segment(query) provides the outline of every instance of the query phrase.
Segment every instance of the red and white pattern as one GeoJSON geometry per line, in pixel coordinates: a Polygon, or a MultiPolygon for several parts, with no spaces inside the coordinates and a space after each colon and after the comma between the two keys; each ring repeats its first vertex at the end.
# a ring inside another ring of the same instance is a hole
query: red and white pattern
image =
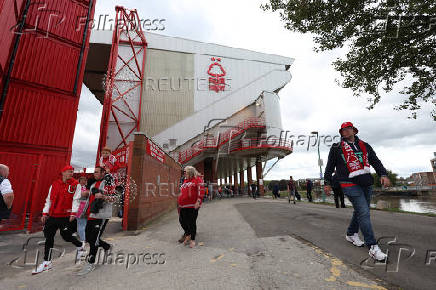
{"type": "Polygon", "coordinates": [[[342,150],[344,155],[348,170],[349,170],[349,178],[355,177],[359,175],[370,173],[370,167],[368,159],[368,154],[365,145],[363,141],[359,140],[359,147],[361,148],[363,157],[363,163],[360,161],[349,144],[343,140],[341,143],[342,150]]]}

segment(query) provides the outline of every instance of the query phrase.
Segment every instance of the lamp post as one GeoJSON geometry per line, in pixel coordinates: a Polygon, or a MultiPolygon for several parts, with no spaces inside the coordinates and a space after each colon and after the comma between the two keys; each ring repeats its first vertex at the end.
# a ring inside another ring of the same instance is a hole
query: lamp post
{"type": "Polygon", "coordinates": [[[326,196],[324,190],[323,184],[321,184],[323,179],[322,169],[322,165],[320,155],[320,144],[319,135],[317,131],[314,131],[310,133],[313,134],[317,136],[318,148],[318,163],[320,170],[320,182],[322,197],[322,201],[325,202],[326,200],[326,196]]]}

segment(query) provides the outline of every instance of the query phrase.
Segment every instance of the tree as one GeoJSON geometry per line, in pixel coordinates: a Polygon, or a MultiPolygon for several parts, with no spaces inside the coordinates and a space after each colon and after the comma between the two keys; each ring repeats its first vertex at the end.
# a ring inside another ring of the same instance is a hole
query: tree
{"type": "MultiPolygon", "coordinates": [[[[396,186],[398,179],[398,174],[394,173],[390,170],[387,170],[389,181],[390,179],[391,185],[392,186],[396,186]]],[[[372,175],[374,179],[374,186],[377,187],[381,187],[380,177],[377,174],[373,173],[372,175]]]]}
{"type": "Polygon", "coordinates": [[[342,1],[334,0],[311,0],[295,1],[269,0],[268,4],[260,5],[263,10],[278,11],[286,29],[296,32],[314,34],[315,51],[319,52],[349,46],[345,59],[337,59],[333,64],[336,70],[340,72],[342,79],[340,85],[345,88],[350,88],[355,96],[369,95],[367,109],[372,109],[381,99],[380,89],[387,93],[393,91],[395,84],[403,88],[400,93],[405,96],[403,102],[395,106],[395,110],[409,110],[411,118],[416,118],[417,114],[423,103],[433,101],[435,107],[432,111],[431,115],[436,122],[436,101],[435,95],[436,85],[436,2],[425,0],[346,0],[342,1]]]}

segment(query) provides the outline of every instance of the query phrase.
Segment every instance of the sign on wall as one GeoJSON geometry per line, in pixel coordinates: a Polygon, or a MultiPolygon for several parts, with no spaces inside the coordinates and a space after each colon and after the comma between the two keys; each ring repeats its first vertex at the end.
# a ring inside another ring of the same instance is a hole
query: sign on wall
{"type": "Polygon", "coordinates": [[[217,93],[225,90],[226,84],[225,80],[226,72],[220,62],[221,62],[221,58],[217,58],[213,57],[211,59],[212,63],[209,66],[209,68],[207,72],[209,76],[209,89],[210,91],[214,91],[217,93]]]}
{"type": "Polygon", "coordinates": [[[147,142],[146,149],[147,154],[161,162],[164,163],[165,159],[165,154],[163,150],[155,144],[149,140],[147,138],[147,142]]]}

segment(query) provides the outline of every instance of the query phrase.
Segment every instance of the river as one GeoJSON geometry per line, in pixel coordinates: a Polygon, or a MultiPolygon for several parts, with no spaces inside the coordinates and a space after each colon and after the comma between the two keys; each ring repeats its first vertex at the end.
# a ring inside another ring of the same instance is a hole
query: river
{"type": "MultiPolygon", "coordinates": [[[[376,195],[372,196],[371,203],[371,207],[375,209],[377,202],[382,201],[386,203],[388,208],[399,209],[399,210],[417,213],[429,213],[436,214],[436,194],[429,194],[431,195],[418,196],[396,195],[376,195]]],[[[334,203],[333,195],[326,198],[326,202],[334,203]]],[[[315,202],[321,202],[322,198],[318,195],[315,195],[315,202]]],[[[351,206],[351,204],[345,196],[345,201],[346,205],[351,206]]]]}

